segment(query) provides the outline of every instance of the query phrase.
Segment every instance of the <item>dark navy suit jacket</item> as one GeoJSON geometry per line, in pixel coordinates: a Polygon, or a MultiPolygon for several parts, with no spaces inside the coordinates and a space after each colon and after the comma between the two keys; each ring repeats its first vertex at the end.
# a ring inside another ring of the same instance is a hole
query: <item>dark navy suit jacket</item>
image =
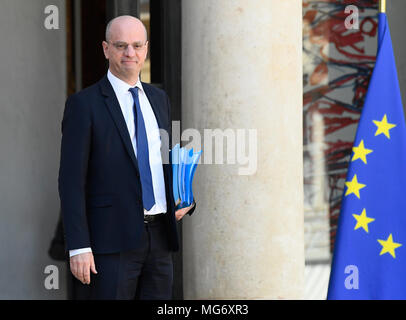
{"type": "MultiPolygon", "coordinates": [[[[58,181],[67,250],[90,247],[94,253],[113,253],[135,249],[139,244],[144,224],[141,185],[137,161],[121,109],[113,89],[106,75],[99,82],[69,97],[66,103],[62,124],[62,138],[59,177],[58,181]]],[[[141,83],[144,89],[155,115],[159,128],[166,130],[169,136],[169,143],[162,139],[161,151],[164,162],[163,166],[167,205],[166,224],[169,250],[177,251],[179,247],[175,216],[175,207],[172,194],[172,173],[171,164],[167,161],[169,147],[171,143],[171,127],[170,104],[167,94],[162,90],[145,83],[141,83]]]]}

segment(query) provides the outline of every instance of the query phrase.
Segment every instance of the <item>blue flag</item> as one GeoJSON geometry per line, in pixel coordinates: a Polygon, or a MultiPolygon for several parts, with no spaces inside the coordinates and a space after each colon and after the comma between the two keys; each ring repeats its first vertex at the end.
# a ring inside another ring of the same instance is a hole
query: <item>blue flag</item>
{"type": "Polygon", "coordinates": [[[345,185],[334,251],[327,299],[406,299],[406,131],[404,115],[387,18],[384,13],[379,13],[378,50],[376,61],[356,134],[345,185]]]}

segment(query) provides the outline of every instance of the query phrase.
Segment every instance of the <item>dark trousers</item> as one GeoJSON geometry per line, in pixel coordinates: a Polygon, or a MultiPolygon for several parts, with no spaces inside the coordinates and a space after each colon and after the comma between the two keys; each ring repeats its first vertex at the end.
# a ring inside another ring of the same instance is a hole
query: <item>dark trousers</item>
{"type": "Polygon", "coordinates": [[[75,278],[74,281],[74,296],[80,300],[86,299],[131,300],[135,299],[148,300],[156,300],[167,299],[172,299],[173,269],[172,253],[168,248],[168,244],[164,221],[158,219],[157,221],[145,223],[140,247],[135,250],[131,251],[112,254],[96,254],[94,255],[97,274],[91,273],[91,284],[85,285],[75,278]]]}

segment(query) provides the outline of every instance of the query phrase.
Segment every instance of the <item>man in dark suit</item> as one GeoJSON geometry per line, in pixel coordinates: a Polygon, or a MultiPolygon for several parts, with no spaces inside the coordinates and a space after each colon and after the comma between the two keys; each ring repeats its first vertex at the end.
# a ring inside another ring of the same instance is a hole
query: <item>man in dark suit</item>
{"type": "Polygon", "coordinates": [[[59,175],[59,189],[66,242],[70,255],[70,268],[76,279],[76,295],[82,298],[99,299],[170,299],[172,295],[173,270],[171,253],[179,248],[176,221],[194,210],[195,205],[175,211],[172,193],[172,173],[168,155],[171,142],[171,123],[169,99],[165,92],[139,80],[139,74],[147,55],[148,45],[146,28],[139,19],[129,16],[120,16],[109,22],[106,31],[106,40],[102,43],[105,56],[109,61],[109,72],[97,83],[69,97],[66,103],[62,125],[61,159],[59,175]]]}

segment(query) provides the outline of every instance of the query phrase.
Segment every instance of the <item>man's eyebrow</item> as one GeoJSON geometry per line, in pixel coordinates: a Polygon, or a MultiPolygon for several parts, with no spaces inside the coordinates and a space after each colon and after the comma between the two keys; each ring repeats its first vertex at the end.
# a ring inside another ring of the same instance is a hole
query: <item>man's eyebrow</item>
{"type": "MultiPolygon", "coordinates": [[[[119,41],[115,41],[115,43],[120,44],[128,44],[126,42],[118,40],[119,41]]],[[[140,40],[138,41],[133,42],[133,44],[143,44],[143,41],[140,40]]]]}

